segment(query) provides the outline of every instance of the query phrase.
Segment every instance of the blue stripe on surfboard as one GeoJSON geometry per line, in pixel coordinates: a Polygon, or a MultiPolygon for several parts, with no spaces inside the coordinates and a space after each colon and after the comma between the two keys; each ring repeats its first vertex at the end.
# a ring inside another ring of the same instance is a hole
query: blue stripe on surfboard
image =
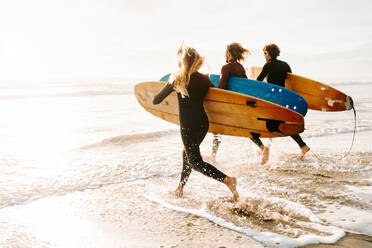
{"type": "MultiPolygon", "coordinates": [[[[272,102],[292,110],[304,116],[306,115],[308,109],[308,105],[305,99],[300,95],[295,92],[290,90],[283,87],[272,84],[254,80],[244,78],[234,77],[230,77],[227,86],[227,90],[248,95],[272,102]]],[[[210,74],[208,75],[215,87],[219,87],[218,86],[220,75],[216,74],[210,74]]],[[[169,80],[170,74],[167,74],[160,79],[160,81],[166,82],[169,80]]]]}
{"type": "MultiPolygon", "coordinates": [[[[295,92],[280,86],[255,80],[237,77],[230,77],[227,86],[227,90],[244,94],[259,98],[268,101],[272,102],[292,110],[299,113],[304,116],[306,115],[308,107],[306,100],[300,95],[295,92]]],[[[218,86],[220,75],[216,74],[210,74],[209,76],[215,87],[219,87],[218,86]]]]}

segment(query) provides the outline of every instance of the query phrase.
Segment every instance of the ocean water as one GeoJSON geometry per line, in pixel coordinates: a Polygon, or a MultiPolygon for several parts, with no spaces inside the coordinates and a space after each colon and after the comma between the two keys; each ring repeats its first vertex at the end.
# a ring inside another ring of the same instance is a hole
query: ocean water
{"type": "MultiPolygon", "coordinates": [[[[294,247],[314,243],[334,243],[348,232],[372,235],[372,100],[370,96],[372,83],[352,82],[340,82],[331,85],[353,97],[357,114],[354,143],[350,152],[355,124],[353,111],[332,113],[309,111],[305,119],[307,128],[301,136],[311,149],[304,159],[298,159],[299,147],[289,138],[262,139],[264,143],[270,146],[270,159],[264,167],[259,164],[260,155],[256,147],[249,139],[224,136],[214,165],[226,173],[237,177],[240,202],[233,205],[230,193],[223,185],[196,172],[192,173],[183,198],[177,198],[168,193],[176,188],[181,170],[181,158],[182,144],[177,126],[156,118],[144,110],[137,102],[133,92],[134,85],[139,81],[128,80],[94,81],[72,81],[65,82],[0,82],[0,247],[134,247],[129,244],[118,246],[104,238],[96,237],[94,244],[82,244],[76,234],[75,225],[95,233],[95,227],[82,219],[69,222],[69,227],[62,227],[69,215],[60,211],[63,204],[57,200],[42,207],[37,204],[44,200],[86,191],[92,192],[113,185],[131,189],[130,197],[137,197],[141,207],[151,212],[154,205],[187,215],[193,215],[213,222],[223,228],[249,236],[265,245],[275,247],[294,247]],[[48,224],[47,218],[54,218],[56,226],[48,224]]],[[[206,160],[211,151],[212,135],[208,134],[200,148],[206,160]]],[[[111,211],[118,207],[114,204],[97,202],[111,211]]],[[[111,193],[112,199],[122,198],[120,194],[111,193]]],[[[137,205],[128,205],[127,212],[132,211],[137,205]]],[[[168,213],[164,211],[164,219],[168,213]]]]}

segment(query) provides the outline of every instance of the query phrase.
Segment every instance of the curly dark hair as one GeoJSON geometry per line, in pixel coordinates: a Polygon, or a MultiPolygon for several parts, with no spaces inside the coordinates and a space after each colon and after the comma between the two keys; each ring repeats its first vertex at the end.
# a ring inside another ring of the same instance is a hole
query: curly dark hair
{"type": "Polygon", "coordinates": [[[279,47],[275,44],[271,43],[273,44],[268,44],[264,46],[263,51],[266,51],[270,56],[270,57],[275,59],[276,58],[280,55],[280,51],[279,47]]]}

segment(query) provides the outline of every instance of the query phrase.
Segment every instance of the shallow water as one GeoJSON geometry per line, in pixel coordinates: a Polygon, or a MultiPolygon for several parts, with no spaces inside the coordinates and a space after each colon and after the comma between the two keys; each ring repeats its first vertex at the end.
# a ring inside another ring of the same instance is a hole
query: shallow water
{"type": "MultiPolygon", "coordinates": [[[[311,149],[304,159],[298,158],[299,147],[289,138],[264,139],[264,143],[270,146],[270,159],[264,167],[259,164],[260,155],[256,147],[249,139],[224,136],[214,165],[227,174],[238,177],[238,189],[241,199],[237,205],[232,202],[230,193],[225,186],[196,172],[192,173],[183,198],[176,198],[171,193],[178,183],[181,166],[181,155],[182,145],[177,126],[165,122],[144,111],[137,102],[132,92],[134,83],[108,82],[68,82],[7,85],[3,81],[0,96],[2,119],[0,126],[0,227],[0,243],[4,246],[15,246],[15,237],[22,237],[20,247],[34,246],[39,247],[66,247],[63,231],[41,232],[30,229],[31,223],[48,223],[36,209],[51,209],[58,205],[54,199],[59,196],[74,196],[89,192],[97,192],[114,187],[112,199],[122,198],[119,188],[129,188],[127,199],[137,199],[137,204],[122,202],[123,206],[119,207],[114,203],[97,201],[96,205],[109,211],[121,211],[126,217],[140,205],[142,210],[151,212],[154,202],[164,208],[164,215],[157,218],[167,219],[166,208],[207,219],[221,226],[248,235],[268,246],[291,247],[317,242],[333,243],[343,236],[345,230],[372,236],[372,153],[370,142],[372,135],[372,102],[368,94],[372,87],[370,83],[343,83],[332,85],[353,97],[357,112],[357,124],[355,140],[351,152],[347,153],[351,144],[354,128],[354,117],[352,111],[333,113],[309,111],[306,117],[306,129],[302,136],[311,149]],[[50,198],[51,204],[37,204],[50,198]]],[[[80,218],[72,218],[66,225],[76,225],[87,229],[87,234],[100,232],[92,224],[80,218]]],[[[202,153],[207,160],[211,151],[212,135],[208,134],[201,147],[202,153]]],[[[81,240],[77,237],[68,241],[68,247],[79,247],[81,240]]],[[[104,235],[96,238],[96,247],[111,239],[104,235]]],[[[62,212],[49,217],[61,221],[70,214],[62,212]]],[[[94,197],[86,201],[95,202],[94,197]]]]}

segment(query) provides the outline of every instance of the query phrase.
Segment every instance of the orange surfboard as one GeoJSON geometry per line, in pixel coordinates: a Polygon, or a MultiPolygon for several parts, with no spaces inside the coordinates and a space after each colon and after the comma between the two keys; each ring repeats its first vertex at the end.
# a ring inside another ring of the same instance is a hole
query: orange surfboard
{"type": "MultiPolygon", "coordinates": [[[[303,116],[294,111],[273,103],[246,95],[216,88],[210,88],[204,100],[204,106],[210,123],[209,128],[209,132],[227,135],[245,137],[252,137],[252,132],[259,133],[261,138],[267,138],[288,136],[303,132],[304,128],[304,120],[303,116]]],[[[178,98],[174,91],[158,105],[153,105],[152,101],[154,95],[158,93],[166,83],[162,82],[144,82],[135,85],[135,95],[138,101],[143,108],[155,116],[172,123],[179,125],[178,98]]]]}
{"type": "MultiPolygon", "coordinates": [[[[308,108],[313,110],[324,111],[328,112],[350,110],[353,106],[353,102],[351,97],[340,91],[330,86],[311,79],[306,78],[292,73],[288,73],[285,83],[285,87],[299,94],[304,97],[308,104],[308,108]]],[[[262,67],[251,67],[251,78],[256,79],[262,70],[262,67]]]]}

